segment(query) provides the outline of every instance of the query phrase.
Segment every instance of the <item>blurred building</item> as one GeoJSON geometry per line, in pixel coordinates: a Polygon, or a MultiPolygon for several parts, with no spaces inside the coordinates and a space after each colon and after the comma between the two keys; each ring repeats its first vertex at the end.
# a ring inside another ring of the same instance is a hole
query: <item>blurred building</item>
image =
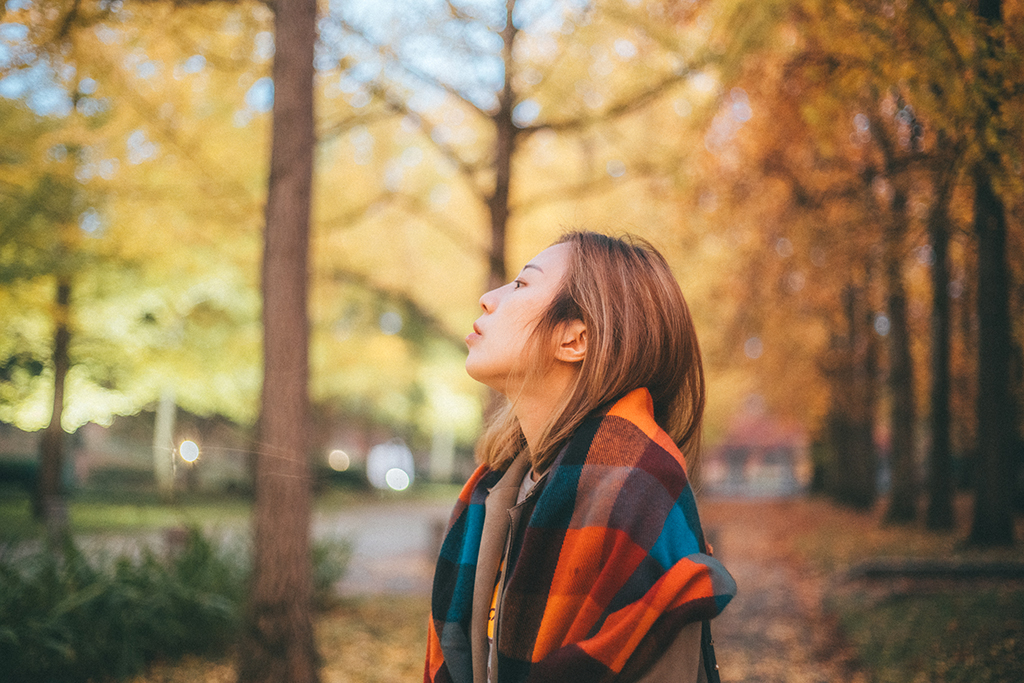
{"type": "MultiPolygon", "coordinates": [[[[109,426],[87,423],[65,438],[63,482],[67,488],[115,489],[124,491],[152,489],[155,485],[154,458],[164,458],[168,462],[178,488],[220,491],[247,488],[249,480],[251,438],[245,430],[222,418],[203,418],[180,411],[172,438],[158,447],[153,443],[154,417],[152,412],[143,411],[135,415],[115,418],[109,426]],[[199,450],[197,461],[190,463],[180,457],[178,450],[184,440],[194,441],[199,450]]],[[[25,432],[9,424],[0,423],[0,486],[13,486],[32,490],[38,469],[40,432],[25,432]]]]}
{"type": "MultiPolygon", "coordinates": [[[[109,426],[89,423],[66,435],[63,480],[67,489],[153,490],[157,487],[161,466],[169,470],[174,489],[216,492],[238,492],[250,489],[253,469],[254,431],[216,416],[198,416],[177,408],[165,439],[154,438],[157,423],[153,410],[114,418],[109,426]],[[182,445],[186,440],[194,443],[199,455],[193,463],[183,459],[182,445]]],[[[391,443],[402,434],[395,428],[364,416],[317,409],[311,417],[309,438],[311,471],[318,484],[368,485],[368,454],[377,446],[391,443]]],[[[40,432],[26,432],[0,421],[0,491],[15,489],[33,490],[38,472],[40,432]]],[[[407,475],[409,485],[418,474],[426,472],[432,455],[429,441],[424,448],[404,449],[400,464],[388,461],[380,477],[396,466],[407,475]]],[[[455,466],[473,462],[470,452],[454,454],[454,444],[447,444],[448,456],[455,466]]],[[[463,476],[450,462],[444,481],[463,476]]]]}
{"type": "Polygon", "coordinates": [[[701,470],[701,490],[706,494],[748,497],[783,496],[795,495],[806,491],[810,483],[812,470],[807,432],[800,423],[780,419],[768,413],[761,401],[755,399],[747,402],[741,411],[735,415],[720,442],[705,449],[701,470]]]}

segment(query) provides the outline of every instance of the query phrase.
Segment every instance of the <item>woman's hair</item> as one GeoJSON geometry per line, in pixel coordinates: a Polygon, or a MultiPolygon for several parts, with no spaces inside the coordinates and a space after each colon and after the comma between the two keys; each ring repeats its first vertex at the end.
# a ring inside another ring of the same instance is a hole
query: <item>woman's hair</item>
{"type": "MultiPolygon", "coordinates": [[[[653,399],[655,420],[680,447],[692,471],[700,448],[700,434],[706,394],[702,361],[694,326],[680,288],[663,256],[647,242],[634,236],[617,238],[591,232],[569,232],[555,243],[571,245],[566,272],[557,294],[534,328],[526,359],[526,382],[543,375],[554,361],[557,331],[562,324],[581,319],[586,328],[587,350],[579,370],[543,430],[535,451],[530,454],[534,470],[544,472],[582,421],[591,414],[610,405],[634,389],[647,387],[653,399]]],[[[494,411],[476,451],[479,460],[494,469],[504,469],[527,445],[514,413],[515,395],[505,405],[494,411]]]]}

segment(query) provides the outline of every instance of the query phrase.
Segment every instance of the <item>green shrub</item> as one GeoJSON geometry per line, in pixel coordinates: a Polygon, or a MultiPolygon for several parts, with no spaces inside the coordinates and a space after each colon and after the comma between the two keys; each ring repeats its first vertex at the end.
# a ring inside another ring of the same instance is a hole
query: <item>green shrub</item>
{"type": "MultiPolygon", "coordinates": [[[[173,659],[187,653],[212,654],[225,651],[238,635],[248,573],[248,552],[227,553],[218,551],[199,531],[192,529],[179,553],[165,560],[144,549],[137,558],[122,557],[112,561],[87,558],[75,544],[68,542],[59,552],[41,552],[14,562],[0,562],[0,682],[43,681],[50,683],[71,683],[125,678],[135,674],[155,659],[173,659]]],[[[319,546],[313,557],[319,598],[343,574],[348,560],[345,545],[319,546]]]]}
{"type": "Polygon", "coordinates": [[[966,583],[960,586],[952,584],[912,593],[897,592],[881,598],[858,590],[840,592],[830,600],[831,607],[839,616],[846,636],[856,648],[861,662],[869,671],[871,683],[999,683],[1024,680],[1024,591],[1010,584],[1002,587],[966,583]]]}
{"type": "Polygon", "coordinates": [[[319,609],[326,609],[332,605],[335,595],[333,589],[335,585],[346,573],[351,556],[351,544],[345,541],[331,541],[324,540],[315,542],[312,547],[314,604],[319,609]]]}

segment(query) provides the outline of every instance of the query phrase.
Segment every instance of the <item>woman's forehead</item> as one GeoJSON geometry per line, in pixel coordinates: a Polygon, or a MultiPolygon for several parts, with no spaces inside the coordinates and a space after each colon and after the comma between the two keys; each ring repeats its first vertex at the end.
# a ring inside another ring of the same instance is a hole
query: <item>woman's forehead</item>
{"type": "Polygon", "coordinates": [[[553,245],[543,250],[532,259],[523,267],[523,271],[530,269],[534,269],[546,274],[550,274],[553,272],[562,272],[567,265],[571,247],[569,244],[562,243],[553,245]]]}

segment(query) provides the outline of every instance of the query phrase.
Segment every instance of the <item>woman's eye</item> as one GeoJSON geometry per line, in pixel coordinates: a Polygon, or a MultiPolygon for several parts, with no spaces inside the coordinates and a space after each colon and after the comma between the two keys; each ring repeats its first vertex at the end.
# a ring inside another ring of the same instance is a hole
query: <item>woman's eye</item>
{"type": "Polygon", "coordinates": [[[513,289],[519,289],[524,283],[519,280],[514,280],[512,284],[513,284],[513,289]]]}

